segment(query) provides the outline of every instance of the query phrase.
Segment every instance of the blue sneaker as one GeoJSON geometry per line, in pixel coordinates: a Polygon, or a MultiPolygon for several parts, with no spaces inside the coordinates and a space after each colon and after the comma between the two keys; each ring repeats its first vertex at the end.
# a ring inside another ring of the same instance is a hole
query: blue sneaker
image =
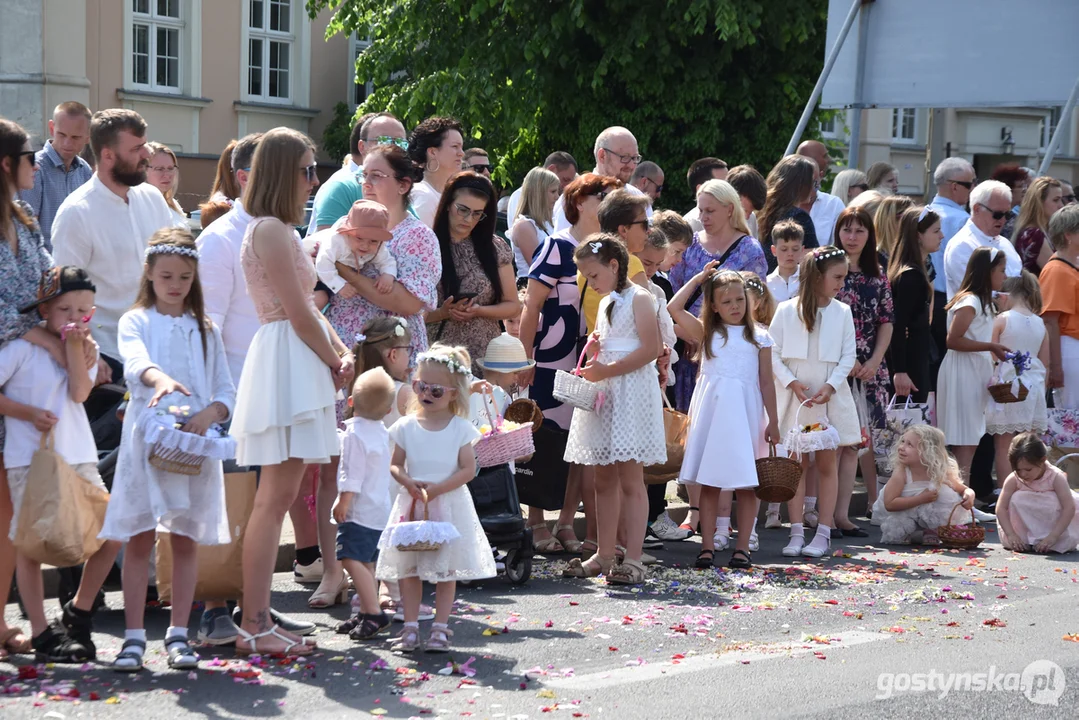
{"type": "Polygon", "coordinates": [[[222,646],[234,644],[239,634],[239,629],[233,621],[228,608],[214,608],[203,612],[198,633],[198,641],[204,645],[217,646],[222,646]]]}

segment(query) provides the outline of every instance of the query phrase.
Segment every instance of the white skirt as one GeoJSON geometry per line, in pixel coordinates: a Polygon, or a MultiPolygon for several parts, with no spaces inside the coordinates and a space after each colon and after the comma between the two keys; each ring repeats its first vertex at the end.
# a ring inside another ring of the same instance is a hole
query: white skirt
{"type": "Polygon", "coordinates": [[[949,350],[945,355],[939,370],[936,396],[937,408],[937,426],[945,435],[947,443],[954,446],[977,446],[986,432],[986,408],[990,398],[987,388],[992,376],[993,370],[990,352],[964,352],[949,350]]]}
{"type": "Polygon", "coordinates": [[[713,377],[702,375],[695,386],[689,410],[691,421],[679,482],[687,484],[693,483],[726,489],[752,488],[758,485],[755,460],[768,455],[768,446],[764,439],[767,422],[761,392],[757,386],[728,377],[713,377]]]}
{"type": "Polygon", "coordinates": [[[299,338],[289,321],[283,320],[262,325],[253,338],[239,383],[236,406],[229,433],[237,440],[237,462],[241,465],[276,465],[292,458],[302,459],[306,464],[323,464],[339,454],[335,415],[335,391],[331,371],[309,346],[299,338]]]}

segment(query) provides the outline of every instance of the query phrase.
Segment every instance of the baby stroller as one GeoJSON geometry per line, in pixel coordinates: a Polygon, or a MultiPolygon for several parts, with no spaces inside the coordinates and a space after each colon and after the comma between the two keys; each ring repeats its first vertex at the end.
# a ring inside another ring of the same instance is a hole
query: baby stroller
{"type": "Polygon", "coordinates": [[[482,469],[468,485],[476,511],[488,541],[493,548],[507,552],[504,561],[506,577],[514,584],[522,584],[528,581],[531,575],[533,552],[531,529],[527,528],[521,510],[513,473],[507,464],[482,469]]]}

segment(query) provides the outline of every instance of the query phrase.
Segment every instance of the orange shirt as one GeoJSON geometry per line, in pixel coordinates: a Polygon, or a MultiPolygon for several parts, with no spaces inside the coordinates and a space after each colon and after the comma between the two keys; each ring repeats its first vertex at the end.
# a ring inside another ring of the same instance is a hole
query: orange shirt
{"type": "Polygon", "coordinates": [[[1061,335],[1079,339],[1079,270],[1068,263],[1057,259],[1050,259],[1043,268],[1039,277],[1043,301],[1043,312],[1060,312],[1059,323],[1061,335]]]}

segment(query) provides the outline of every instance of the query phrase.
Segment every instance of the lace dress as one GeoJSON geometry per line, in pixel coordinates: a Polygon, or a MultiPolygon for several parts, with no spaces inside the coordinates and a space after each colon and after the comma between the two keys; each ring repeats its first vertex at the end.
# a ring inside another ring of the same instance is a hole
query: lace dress
{"type": "Polygon", "coordinates": [[[711,339],[712,357],[704,359],[690,406],[691,422],[679,482],[695,483],[728,489],[757,487],[755,459],[769,455],[764,437],[767,421],[759,381],[760,347],[771,347],[773,343],[766,330],[755,328],[755,339],[759,347],[746,340],[741,326],[727,327],[728,336],[726,342],[717,332],[711,339]],[[714,462],[717,456],[722,458],[722,462],[714,462]]]}
{"type": "MultiPolygon", "coordinates": [[[[915,532],[921,530],[935,530],[948,522],[949,517],[956,504],[963,499],[949,486],[942,483],[938,489],[937,499],[933,502],[922,504],[904,511],[888,512],[884,506],[884,491],[879,492],[873,511],[873,520],[881,519],[881,542],[888,544],[903,544],[911,542],[910,536],[915,532]]],[[[911,472],[907,467],[905,485],[899,497],[911,497],[917,495],[930,487],[930,481],[913,481],[911,472]]],[[[969,522],[969,511],[956,510],[955,522],[960,523],[960,514],[965,511],[969,522]]]]}
{"type": "MultiPolygon", "coordinates": [[[[592,466],[634,461],[647,465],[666,462],[666,447],[661,398],[657,372],[654,364],[650,363],[632,372],[600,381],[605,397],[602,407],[591,412],[574,409],[565,454],[566,462],[592,466]]],[[[643,294],[654,305],[654,299],[649,291],[632,283],[620,293],[611,293],[600,301],[596,330],[600,339],[599,362],[610,363],[627,356],[639,346],[633,304],[636,294],[643,294]],[[606,308],[611,303],[615,304],[612,321],[608,322],[606,308]]]]}
{"type": "MultiPolygon", "coordinates": [[[[1009,310],[1002,314],[1006,324],[1000,336],[1000,343],[1014,351],[1030,353],[1031,365],[1022,375],[1022,382],[1029,390],[1027,397],[1022,402],[1000,404],[990,397],[986,409],[986,431],[991,435],[1032,431],[1044,434],[1048,426],[1045,391],[1046,368],[1038,358],[1038,352],[1046,335],[1046,330],[1043,320],[1036,315],[1009,310]]],[[[1015,379],[1014,366],[1008,361],[998,366],[1001,382],[1010,382],[1015,379]]]]}
{"type": "MultiPolygon", "coordinates": [[[[399,551],[389,541],[393,526],[402,521],[407,521],[413,499],[395,482],[398,489],[390,515],[390,520],[380,540],[376,575],[377,579],[393,581],[414,576],[431,583],[461,580],[475,580],[496,576],[493,555],[475,510],[469,490],[463,485],[432,500],[428,507],[430,521],[451,522],[461,535],[435,551],[399,551]]],[[[437,432],[424,429],[414,414],[399,419],[389,430],[391,441],[405,452],[405,471],[413,480],[436,484],[449,478],[458,468],[457,458],[460,448],[478,438],[480,433],[466,419],[455,416],[445,428],[437,432]]],[[[422,504],[417,504],[416,519],[422,519],[422,504]]]]}

